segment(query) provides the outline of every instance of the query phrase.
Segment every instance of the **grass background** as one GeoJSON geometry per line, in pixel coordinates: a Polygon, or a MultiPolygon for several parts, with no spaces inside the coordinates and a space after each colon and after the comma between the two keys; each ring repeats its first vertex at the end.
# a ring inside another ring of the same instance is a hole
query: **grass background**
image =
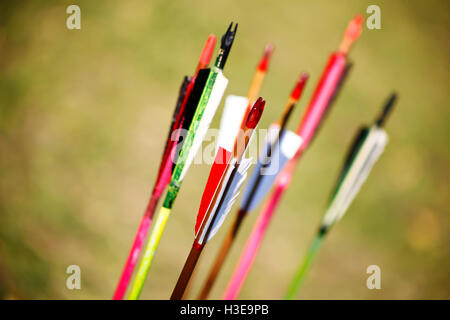
{"type": "MultiPolygon", "coordinates": [[[[359,299],[409,299],[450,298],[449,247],[449,60],[449,1],[251,1],[123,1],[1,1],[0,17],[0,298],[65,299],[107,299],[111,297],[155,177],[178,88],[183,75],[192,73],[200,51],[208,34],[222,35],[230,21],[239,21],[238,34],[225,70],[230,82],[226,93],[245,95],[255,66],[265,44],[270,41],[277,47],[261,94],[268,102],[260,127],[264,128],[277,118],[294,81],[303,69],[311,73],[306,92],[291,120],[290,127],[295,129],[329,55],[337,46],[348,22],[356,12],[364,13],[369,4],[378,4],[381,9],[382,30],[365,30],[351,54],[354,67],[344,89],[320,134],[300,163],[291,186],[271,224],[253,268],[239,298],[254,299],[281,299],[306,249],[320,219],[346,149],[358,127],[373,120],[391,90],[399,92],[399,102],[386,128],[391,138],[386,150],[345,217],[331,232],[302,289],[300,298],[359,299]],[[65,287],[67,265],[79,264],[82,274],[82,289],[71,291],[65,287]],[[372,264],[380,265],[382,272],[381,290],[367,290],[365,269],[372,264]],[[82,30],[66,29],[66,6],[76,4],[81,7],[82,30]]],[[[195,217],[210,166],[194,165],[185,180],[141,298],[164,299],[169,297],[192,243],[195,217]]],[[[248,218],[211,297],[220,298],[258,212],[248,218]]],[[[209,244],[201,261],[199,273],[208,269],[225,232],[220,232],[209,244]]],[[[196,293],[201,284],[199,276],[191,287],[196,293]]],[[[218,115],[212,125],[218,127],[218,115]]]]}

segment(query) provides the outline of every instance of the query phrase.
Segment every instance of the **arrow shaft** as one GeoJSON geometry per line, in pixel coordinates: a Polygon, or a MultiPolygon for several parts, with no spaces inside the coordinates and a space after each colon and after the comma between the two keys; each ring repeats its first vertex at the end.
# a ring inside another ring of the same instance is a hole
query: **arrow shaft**
{"type": "Polygon", "coordinates": [[[142,261],[139,267],[129,295],[129,300],[134,300],[139,299],[140,295],[146,279],[154,256],[162,235],[164,229],[171,213],[171,208],[161,207],[158,217],[155,224],[153,232],[152,232],[142,258],[142,261]]]}
{"type": "Polygon", "coordinates": [[[128,257],[123,270],[117,287],[114,295],[113,300],[119,300],[123,299],[135,267],[137,263],[139,255],[143,246],[146,236],[150,227],[153,213],[158,202],[159,198],[152,195],[149,205],[147,208],[146,212],[142,218],[140,223],[136,234],[128,257]]]}
{"type": "MultiPolygon", "coordinates": [[[[171,296],[171,300],[181,300],[184,295],[197,264],[198,260],[203,249],[208,239],[210,233],[214,224],[214,220],[219,212],[225,198],[223,195],[220,200],[217,208],[209,224],[203,222],[200,229],[180,275],[178,279],[175,287],[171,296]],[[203,242],[199,245],[198,239],[203,242]]],[[[235,167],[232,172],[228,181],[232,181],[234,176],[237,171],[237,167],[235,167]]],[[[213,213],[209,210],[205,218],[204,222],[209,220],[209,216],[213,213]]],[[[228,183],[225,187],[224,194],[228,193],[230,184],[228,183]]],[[[217,201],[217,192],[214,198],[214,202],[217,201]]],[[[220,184],[223,185],[223,179],[220,184]]],[[[221,187],[217,188],[221,190],[221,187]]]]}
{"type": "Polygon", "coordinates": [[[263,209],[256,223],[241,255],[238,263],[228,284],[223,297],[224,300],[232,300],[236,299],[254,261],[266,230],[273,214],[280,200],[285,189],[284,187],[277,187],[274,192],[270,200],[263,209]]]}
{"type": "Polygon", "coordinates": [[[251,86],[250,84],[249,90],[247,94],[247,97],[249,101],[249,105],[253,105],[253,104],[256,100],[262,86],[266,74],[267,73],[259,70],[255,71],[255,72],[251,81],[251,86]]]}
{"type": "Polygon", "coordinates": [[[295,298],[301,286],[309,268],[316,256],[322,244],[324,237],[322,234],[318,234],[311,245],[307,253],[303,262],[295,275],[293,280],[285,296],[285,300],[291,300],[295,298]]]}
{"type": "Polygon", "coordinates": [[[170,181],[171,168],[173,163],[171,157],[174,151],[176,139],[173,139],[172,135],[182,124],[185,112],[186,102],[192,90],[195,78],[189,80],[186,76],[180,89],[176,107],[172,118],[172,122],[170,127],[158,173],[149,202],[139,225],[125,264],[118,283],[112,300],[122,300],[125,294],[136,264],[151,223],[153,215],[162,193],[170,181]]]}
{"type": "Polygon", "coordinates": [[[226,258],[231,248],[235,238],[239,230],[244,217],[247,213],[241,210],[235,217],[231,227],[228,232],[217,255],[214,263],[199,295],[197,300],[206,300],[212,288],[226,258]]]}
{"type": "Polygon", "coordinates": [[[199,245],[195,242],[192,247],[178,280],[176,285],[173,291],[170,300],[181,300],[188,285],[193,272],[198,261],[204,246],[199,245]]]}

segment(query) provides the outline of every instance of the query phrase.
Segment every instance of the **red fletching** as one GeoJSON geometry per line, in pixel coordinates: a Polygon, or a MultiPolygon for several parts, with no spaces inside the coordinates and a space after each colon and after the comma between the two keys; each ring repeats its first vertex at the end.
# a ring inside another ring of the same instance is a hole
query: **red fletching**
{"type": "Polygon", "coordinates": [[[291,98],[297,101],[298,100],[299,100],[303,91],[305,85],[309,77],[308,73],[304,72],[305,73],[302,73],[298,81],[291,94],[291,98]]]}
{"type": "Polygon", "coordinates": [[[248,115],[245,126],[248,128],[253,129],[256,127],[260,119],[264,109],[265,105],[265,100],[263,100],[260,96],[254,104],[248,115]]]}
{"type": "Polygon", "coordinates": [[[214,163],[211,168],[211,169],[205,189],[203,193],[195,227],[195,234],[197,234],[200,227],[215,195],[219,185],[222,179],[226,172],[228,163],[232,160],[232,152],[222,148],[223,147],[219,147],[216,156],[214,163]]]}
{"type": "Polygon", "coordinates": [[[265,48],[264,54],[258,66],[258,70],[265,72],[266,72],[268,68],[268,64],[272,53],[274,49],[274,46],[270,44],[268,44],[265,48]]]}

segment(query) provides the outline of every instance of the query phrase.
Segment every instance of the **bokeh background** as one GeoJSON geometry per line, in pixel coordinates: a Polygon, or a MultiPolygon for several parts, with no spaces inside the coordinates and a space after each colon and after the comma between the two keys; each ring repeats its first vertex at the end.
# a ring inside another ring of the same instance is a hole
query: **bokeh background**
{"type": "MultiPolygon", "coordinates": [[[[338,45],[348,21],[358,12],[365,14],[368,4],[378,4],[381,9],[382,30],[365,30],[350,55],[354,66],[346,85],[319,135],[301,161],[291,185],[270,227],[256,261],[239,297],[249,299],[278,299],[282,297],[316,229],[348,145],[358,127],[373,120],[388,95],[395,89],[399,94],[399,102],[386,127],[390,140],[386,150],[345,217],[331,232],[302,288],[299,299],[413,299],[450,298],[449,202],[449,48],[450,6],[448,1],[164,1],[81,1],[51,0],[45,1],[1,1],[0,15],[0,299],[107,299],[111,297],[155,178],[178,88],[183,75],[192,73],[206,37],[211,33],[220,36],[231,21],[239,21],[239,30],[225,70],[230,81],[227,93],[245,95],[253,72],[265,44],[271,41],[276,48],[262,92],[268,103],[260,128],[266,127],[278,117],[295,79],[305,69],[312,75],[305,94],[291,120],[290,128],[296,127],[329,55],[338,45]],[[65,9],[72,3],[81,7],[82,30],[67,30],[65,9]],[[81,266],[82,290],[66,289],[66,267],[72,264],[81,266]],[[382,273],[381,290],[368,290],[366,268],[373,264],[380,265],[382,273]]],[[[142,295],[146,299],[165,299],[169,297],[192,243],[195,218],[210,166],[194,165],[185,180],[142,295]]],[[[258,213],[254,212],[247,220],[211,297],[220,298],[258,213]]],[[[224,235],[222,230],[209,244],[201,262],[199,274],[209,268],[224,235]]],[[[197,292],[203,279],[197,277],[191,292],[197,292]]],[[[219,126],[220,109],[212,126],[219,126]]]]}

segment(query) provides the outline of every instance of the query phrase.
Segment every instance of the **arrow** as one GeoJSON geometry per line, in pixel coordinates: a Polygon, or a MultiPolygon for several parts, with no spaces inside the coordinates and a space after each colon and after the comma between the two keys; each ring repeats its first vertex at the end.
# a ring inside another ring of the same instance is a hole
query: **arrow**
{"type": "Polygon", "coordinates": [[[365,180],[366,180],[373,166],[384,150],[388,140],[387,134],[382,127],[396,100],[396,94],[392,94],[385,105],[381,114],[371,127],[364,127],[358,131],[346,157],[343,167],[340,173],[327,210],[321,221],[318,231],[311,245],[286,294],[285,299],[294,299],[298,292],[309,268],[320,248],[325,236],[333,226],[343,217],[351,203],[356,196],[365,180]]]}

